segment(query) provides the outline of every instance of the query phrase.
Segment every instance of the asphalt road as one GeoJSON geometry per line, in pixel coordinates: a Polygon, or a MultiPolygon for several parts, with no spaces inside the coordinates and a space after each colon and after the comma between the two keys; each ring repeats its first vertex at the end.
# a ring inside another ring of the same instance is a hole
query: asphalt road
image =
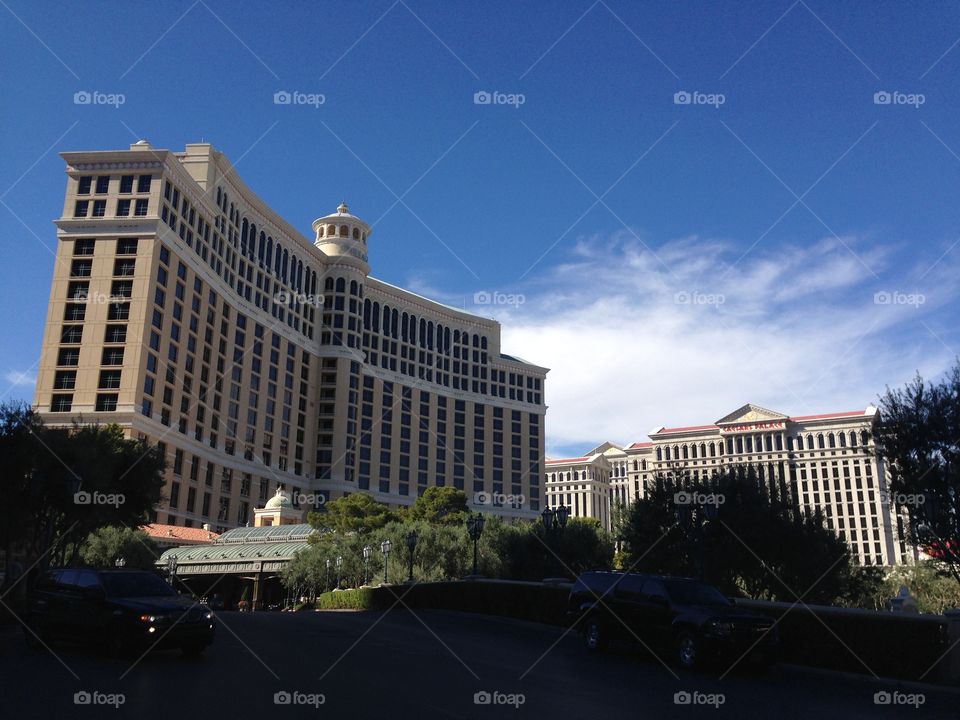
{"type": "Polygon", "coordinates": [[[394,610],[390,612],[223,613],[214,645],[199,659],[182,659],[177,651],[150,654],[143,658],[115,659],[71,645],[53,645],[54,654],[26,647],[18,626],[0,626],[0,715],[10,718],[56,717],[159,718],[373,718],[602,718],[841,718],[960,718],[960,693],[932,688],[897,688],[891,684],[782,667],[760,674],[746,670],[720,678],[718,672],[686,673],[666,667],[650,655],[625,647],[599,655],[589,655],[576,635],[544,626],[451,612],[394,610]],[[880,691],[902,703],[922,691],[923,705],[876,705],[874,695],[880,691]],[[89,693],[92,705],[75,704],[75,693],[89,693]],[[675,694],[686,692],[691,704],[677,704],[675,694]]]}

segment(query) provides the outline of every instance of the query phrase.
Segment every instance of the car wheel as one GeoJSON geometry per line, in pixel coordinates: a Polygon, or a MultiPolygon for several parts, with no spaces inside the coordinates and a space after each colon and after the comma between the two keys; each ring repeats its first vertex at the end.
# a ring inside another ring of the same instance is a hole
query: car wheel
{"type": "Polygon", "coordinates": [[[676,645],[676,655],[678,663],[683,669],[692,669],[698,666],[701,659],[700,654],[700,643],[698,638],[692,632],[684,631],[677,636],[676,645]]]}
{"type": "Polygon", "coordinates": [[[206,644],[200,643],[189,643],[191,644],[186,644],[181,647],[181,652],[184,658],[194,658],[200,656],[204,651],[206,647],[206,644]]]}
{"type": "Polygon", "coordinates": [[[592,652],[597,652],[606,649],[608,642],[604,628],[599,618],[594,617],[586,619],[583,630],[583,637],[585,647],[592,652]]]}

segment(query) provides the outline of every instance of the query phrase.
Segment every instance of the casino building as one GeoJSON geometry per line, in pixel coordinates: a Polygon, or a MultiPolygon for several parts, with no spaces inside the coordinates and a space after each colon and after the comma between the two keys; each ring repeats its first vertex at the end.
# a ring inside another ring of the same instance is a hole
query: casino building
{"type": "Polygon", "coordinates": [[[428,487],[450,485],[488,504],[484,509],[512,517],[537,517],[542,497],[546,369],[501,352],[499,323],[427,299],[370,276],[367,251],[372,228],[343,205],[314,221],[309,239],[274,212],[239,179],[230,161],[208,144],[189,144],[183,152],[157,149],[142,140],[123,150],[62,153],[67,176],[63,215],[56,221],[58,244],[34,403],[47,423],[111,422],[162,445],[168,460],[164,496],[152,522],[222,531],[251,523],[253,512],[282,488],[297,511],[360,490],[394,506],[408,504],[428,487]],[[524,499],[509,506],[495,504],[503,498],[524,499]]]}
{"type": "Polygon", "coordinates": [[[649,434],[649,440],[622,447],[608,442],[581,458],[546,461],[546,496],[550,503],[570,505],[565,499],[573,493],[587,492],[591,479],[583,471],[602,462],[609,467],[609,502],[628,504],[645,493],[657,474],[676,468],[685,468],[694,479],[708,477],[717,470],[732,466],[753,467],[760,478],[776,484],[802,508],[821,509],[830,527],[850,545],[852,555],[863,565],[889,565],[912,562],[913,552],[905,543],[901,517],[887,501],[885,466],[871,436],[878,417],[876,408],[792,417],[748,403],[713,423],[686,427],[657,427],[649,434]]]}

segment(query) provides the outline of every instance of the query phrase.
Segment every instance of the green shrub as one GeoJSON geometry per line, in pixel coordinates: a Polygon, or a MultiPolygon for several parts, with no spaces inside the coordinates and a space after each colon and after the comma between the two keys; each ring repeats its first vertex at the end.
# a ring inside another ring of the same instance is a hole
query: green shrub
{"type": "Polygon", "coordinates": [[[318,596],[315,607],[322,610],[339,609],[350,609],[365,610],[374,609],[378,606],[375,601],[375,589],[369,588],[361,588],[326,592],[318,596]]]}

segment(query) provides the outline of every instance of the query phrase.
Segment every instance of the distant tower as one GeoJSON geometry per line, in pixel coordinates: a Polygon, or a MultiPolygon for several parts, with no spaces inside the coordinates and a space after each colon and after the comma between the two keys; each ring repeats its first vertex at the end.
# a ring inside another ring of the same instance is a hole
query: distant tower
{"type": "Polygon", "coordinates": [[[358,432],[356,390],[362,382],[361,370],[365,357],[362,347],[362,335],[364,327],[365,283],[370,270],[367,260],[367,239],[370,233],[369,226],[348,211],[347,206],[341,202],[335,213],[316,219],[312,226],[315,233],[315,246],[325,257],[321,287],[323,301],[318,352],[321,360],[322,376],[317,412],[321,427],[327,428],[318,434],[316,470],[320,486],[338,495],[356,491],[358,432]]]}
{"type": "Polygon", "coordinates": [[[369,273],[369,267],[367,263],[367,238],[371,231],[367,224],[349,212],[345,203],[341,202],[335,213],[319,218],[313,222],[312,226],[315,233],[315,246],[331,259],[342,260],[354,259],[360,262],[354,263],[365,275],[369,273]]]}

